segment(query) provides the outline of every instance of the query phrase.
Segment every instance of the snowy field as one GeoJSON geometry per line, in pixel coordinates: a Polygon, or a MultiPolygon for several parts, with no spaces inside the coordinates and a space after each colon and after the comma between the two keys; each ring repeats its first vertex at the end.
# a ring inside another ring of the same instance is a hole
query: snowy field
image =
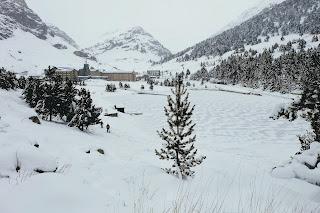
{"type": "MultiPolygon", "coordinates": [[[[296,179],[280,179],[273,177],[270,173],[273,167],[285,161],[300,149],[296,135],[304,133],[308,126],[302,119],[292,123],[285,120],[273,120],[269,118],[279,104],[289,103],[292,97],[288,96],[271,94],[264,92],[262,96],[241,94],[214,90],[215,85],[210,85],[208,89],[190,90],[190,99],[196,106],[194,116],[197,138],[196,146],[201,154],[207,155],[207,159],[196,170],[195,178],[183,181],[165,173],[160,169],[168,164],[157,159],[153,150],[161,146],[161,141],[156,132],[166,125],[163,107],[166,103],[166,95],[170,94],[169,88],[156,86],[152,93],[145,82],[130,83],[132,88],[128,91],[118,90],[114,93],[105,93],[105,81],[93,80],[88,82],[86,88],[91,91],[95,104],[103,108],[105,112],[113,112],[113,105],[124,106],[127,114],[120,114],[118,118],[102,117],[103,121],[111,125],[111,134],[99,126],[91,127],[88,134],[58,123],[51,123],[42,121],[41,125],[34,124],[28,118],[36,113],[20,99],[20,91],[0,91],[0,213],[53,213],[148,212],[266,212],[320,212],[320,188],[296,179]],[[37,174],[32,170],[37,169],[52,171],[57,168],[56,173],[37,174]],[[145,92],[150,94],[139,94],[141,83],[146,86],[145,92]],[[20,173],[16,172],[17,164],[21,166],[20,173]],[[105,154],[100,154],[96,149],[103,149],[105,154]],[[131,113],[143,113],[138,116],[131,113]],[[33,144],[40,144],[38,149],[33,144]]],[[[227,89],[247,92],[247,89],[223,86],[227,89]]]]}

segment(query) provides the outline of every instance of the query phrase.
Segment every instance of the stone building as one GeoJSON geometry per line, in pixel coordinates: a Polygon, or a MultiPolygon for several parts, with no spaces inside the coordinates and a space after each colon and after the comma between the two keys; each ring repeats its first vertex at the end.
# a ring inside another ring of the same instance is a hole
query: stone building
{"type": "Polygon", "coordinates": [[[69,79],[73,81],[78,81],[78,71],[74,69],[72,70],[73,69],[62,68],[64,69],[58,68],[55,72],[54,76],[61,76],[63,80],[69,79]]]}
{"type": "Polygon", "coordinates": [[[101,72],[101,76],[107,80],[110,81],[136,81],[136,73],[134,72],[104,72],[106,73],[101,72]]]}
{"type": "Polygon", "coordinates": [[[161,75],[161,71],[159,70],[148,70],[147,73],[148,76],[149,74],[149,77],[155,78],[159,78],[161,75]]]}
{"type": "Polygon", "coordinates": [[[137,80],[135,72],[102,72],[98,70],[91,70],[89,66],[89,64],[84,64],[84,67],[78,71],[77,70],[67,69],[68,68],[58,69],[55,74],[55,75],[59,75],[64,79],[68,78],[75,81],[90,79],[104,79],[110,81],[135,81],[137,80]]]}
{"type": "Polygon", "coordinates": [[[86,63],[82,69],[80,69],[78,75],[81,76],[90,76],[91,74],[89,64],[86,63]]]}

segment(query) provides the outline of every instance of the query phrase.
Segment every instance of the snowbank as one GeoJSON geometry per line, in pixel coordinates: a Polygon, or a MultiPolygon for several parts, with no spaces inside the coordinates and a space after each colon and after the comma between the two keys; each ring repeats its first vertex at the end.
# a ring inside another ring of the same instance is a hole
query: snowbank
{"type": "Polygon", "coordinates": [[[17,150],[10,148],[2,148],[0,151],[0,175],[6,177],[10,177],[20,175],[17,173],[32,174],[48,172],[54,172],[58,169],[58,164],[55,159],[55,158],[51,156],[47,153],[41,151],[40,148],[35,148],[37,147],[31,145],[29,146],[24,146],[17,150]]]}
{"type": "Polygon", "coordinates": [[[318,165],[320,161],[320,143],[316,142],[310,145],[310,150],[307,150],[302,153],[299,153],[294,156],[288,161],[272,170],[272,175],[279,178],[288,178],[286,179],[295,178],[303,180],[304,180],[312,184],[319,185],[320,187],[320,167],[318,167],[318,165]]]}

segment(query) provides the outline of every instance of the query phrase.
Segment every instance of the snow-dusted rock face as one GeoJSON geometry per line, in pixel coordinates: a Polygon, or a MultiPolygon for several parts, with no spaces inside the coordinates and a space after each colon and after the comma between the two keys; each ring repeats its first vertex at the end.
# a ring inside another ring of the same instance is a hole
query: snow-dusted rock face
{"type": "Polygon", "coordinates": [[[171,55],[171,52],[167,49],[158,41],[154,37],[148,33],[141,27],[134,27],[130,29],[122,31],[118,31],[111,33],[106,34],[101,38],[101,42],[99,42],[93,46],[82,50],[82,52],[86,53],[97,58],[97,60],[103,64],[106,63],[125,69],[133,69],[139,67],[145,66],[149,64],[154,61],[158,61],[162,59],[171,55]]]}
{"type": "Polygon", "coordinates": [[[65,32],[54,26],[49,26],[41,20],[41,18],[29,8],[24,0],[2,0],[0,6],[0,40],[4,40],[14,36],[14,32],[19,29],[23,31],[28,32],[43,40],[47,40],[50,37],[54,37],[56,36],[61,38],[67,43],[75,48],[78,47],[74,40],[68,36],[65,32]]]}
{"type": "MultiPolygon", "coordinates": [[[[177,58],[183,61],[187,61],[200,58],[204,56],[215,56],[222,55],[227,52],[241,48],[246,45],[255,45],[261,43],[261,37],[296,34],[320,34],[320,24],[319,20],[320,16],[320,4],[318,0],[288,0],[281,2],[281,0],[274,0],[273,3],[280,3],[264,9],[258,7],[252,11],[248,11],[248,14],[245,14],[242,20],[246,20],[242,23],[235,23],[236,26],[208,39],[201,42],[178,53],[163,60],[162,62],[166,62],[177,58]],[[257,12],[259,14],[252,15],[257,12]],[[251,17],[247,21],[247,17],[251,17]]],[[[261,4],[266,6],[271,4],[261,4]]]]}
{"type": "Polygon", "coordinates": [[[49,28],[49,34],[54,37],[56,36],[60,38],[64,41],[69,44],[76,49],[80,48],[79,47],[77,43],[67,34],[63,31],[57,27],[49,24],[48,26],[49,28]]]}
{"type": "Polygon", "coordinates": [[[30,9],[24,0],[1,0],[0,7],[0,66],[3,66],[8,69],[18,73],[24,72],[30,75],[35,75],[42,74],[44,69],[50,65],[59,66],[80,68],[85,61],[81,58],[76,56],[72,53],[77,50],[78,46],[75,41],[64,32],[57,27],[44,23],[38,15],[30,9]]]}
{"type": "Polygon", "coordinates": [[[16,29],[20,29],[24,31],[29,32],[41,39],[47,39],[48,28],[45,23],[41,20],[39,16],[32,11],[27,5],[24,0],[2,0],[0,6],[0,40],[5,39],[12,37],[16,29]]]}

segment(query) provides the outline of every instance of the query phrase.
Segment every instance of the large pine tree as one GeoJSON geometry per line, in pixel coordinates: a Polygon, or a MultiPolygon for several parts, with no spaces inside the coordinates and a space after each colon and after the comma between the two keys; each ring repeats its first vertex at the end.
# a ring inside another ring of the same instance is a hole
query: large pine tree
{"type": "Polygon", "coordinates": [[[172,90],[173,96],[168,96],[168,106],[165,107],[165,114],[167,117],[167,122],[170,129],[163,129],[158,133],[162,140],[166,142],[160,150],[155,150],[156,155],[162,160],[173,161],[172,167],[163,169],[169,174],[171,174],[183,179],[185,179],[189,176],[193,176],[195,172],[190,169],[202,163],[206,156],[201,156],[197,157],[197,149],[195,149],[194,144],[196,140],[196,135],[193,134],[195,125],[191,119],[195,106],[191,106],[189,100],[189,95],[185,86],[183,82],[183,77],[180,75],[178,75],[175,80],[175,88],[176,89],[172,90]]]}

